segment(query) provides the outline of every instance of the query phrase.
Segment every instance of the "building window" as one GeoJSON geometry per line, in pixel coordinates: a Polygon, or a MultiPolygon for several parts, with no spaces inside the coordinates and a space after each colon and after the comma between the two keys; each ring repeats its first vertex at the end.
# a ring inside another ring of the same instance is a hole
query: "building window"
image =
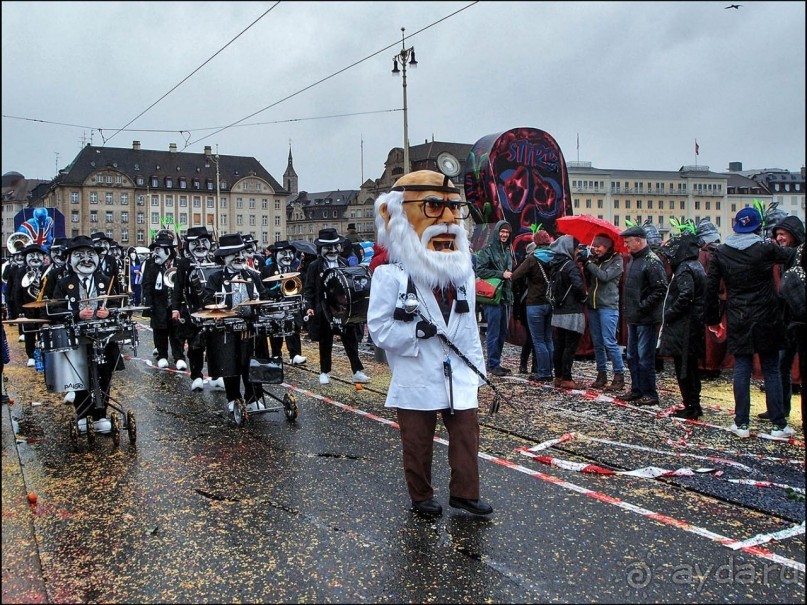
{"type": "Polygon", "coordinates": [[[159,179],[156,177],[152,177],[151,180],[151,187],[153,188],[157,188],[159,185],[159,179]]]}
{"type": "Polygon", "coordinates": [[[241,198],[237,198],[236,203],[236,208],[238,209],[242,209],[243,207],[243,199],[241,198]]]}
{"type": "Polygon", "coordinates": [[[574,206],[575,208],[579,208],[580,206],[579,199],[574,199],[574,206]]]}
{"type": "Polygon", "coordinates": [[[604,202],[602,199],[598,199],[597,202],[597,208],[599,209],[603,209],[604,207],[604,202]]]}
{"type": "Polygon", "coordinates": [[[214,198],[212,197],[208,197],[206,206],[209,210],[210,209],[214,208],[214,198]]]}
{"type": "Polygon", "coordinates": [[[642,207],[643,201],[641,200],[637,200],[636,203],[636,209],[641,209],[642,207]]]}
{"type": "MultiPolygon", "coordinates": [[[[631,200],[627,199],[626,201],[625,199],[625,209],[630,209],[631,207],[631,200]]],[[[629,216],[626,216],[626,221],[628,217],[629,216]]]]}
{"type": "Polygon", "coordinates": [[[220,208],[225,209],[227,208],[227,201],[228,201],[226,197],[224,197],[220,199],[220,208]]]}
{"type": "Polygon", "coordinates": [[[182,189],[187,189],[187,179],[184,177],[180,177],[179,180],[179,188],[182,189]]]}
{"type": "Polygon", "coordinates": [[[168,223],[173,225],[174,220],[174,213],[172,212],[167,212],[166,215],[166,220],[168,223]]]}
{"type": "Polygon", "coordinates": [[[674,210],[675,206],[675,204],[674,200],[669,200],[668,205],[668,206],[670,210],[674,210]]]}
{"type": "Polygon", "coordinates": [[[105,216],[106,222],[109,223],[115,222],[114,221],[113,211],[106,211],[105,216]]]}
{"type": "Polygon", "coordinates": [[[262,209],[264,210],[268,210],[268,200],[264,199],[262,201],[262,209]]]}
{"type": "Polygon", "coordinates": [[[71,198],[71,203],[78,203],[79,201],[79,196],[78,192],[71,192],[70,196],[71,198]]]}
{"type": "Polygon", "coordinates": [[[193,199],[193,208],[201,208],[201,200],[200,196],[194,196],[193,199]]]}
{"type": "Polygon", "coordinates": [[[166,177],[165,180],[165,184],[166,188],[173,188],[173,178],[170,177],[166,177]]]}
{"type": "Polygon", "coordinates": [[[180,213],[180,222],[184,224],[187,224],[188,218],[188,214],[186,213],[180,213]]]}
{"type": "Polygon", "coordinates": [[[124,223],[128,223],[129,221],[129,214],[127,211],[123,211],[122,213],[121,211],[121,222],[124,223]]]}
{"type": "Polygon", "coordinates": [[[151,224],[159,224],[160,222],[160,217],[158,212],[152,212],[151,215],[151,224]]]}
{"type": "Polygon", "coordinates": [[[222,214],[220,217],[220,221],[219,221],[222,226],[226,226],[227,224],[227,215],[222,214]]]}
{"type": "Polygon", "coordinates": [[[145,184],[145,180],[143,176],[137,176],[136,179],[136,183],[138,186],[142,186],[145,184]]]}
{"type": "Polygon", "coordinates": [[[249,201],[249,209],[254,210],[256,207],[256,202],[255,198],[250,198],[249,201]]]}
{"type": "Polygon", "coordinates": [[[120,199],[121,205],[128,205],[129,201],[129,194],[127,193],[121,193],[120,195],[120,199]]]}
{"type": "Polygon", "coordinates": [[[695,201],[694,204],[696,210],[700,210],[701,206],[700,201],[695,201]]]}
{"type": "Polygon", "coordinates": [[[173,195],[166,195],[165,198],[165,206],[168,207],[173,207],[174,205],[173,195]]]}
{"type": "Polygon", "coordinates": [[[74,223],[78,223],[79,221],[79,213],[77,210],[73,210],[71,214],[71,222],[74,223]]]}
{"type": "Polygon", "coordinates": [[[280,216],[275,216],[274,219],[274,225],[276,226],[280,226],[281,222],[281,220],[280,216]]]}
{"type": "Polygon", "coordinates": [[[236,218],[236,223],[238,226],[242,226],[243,224],[243,219],[242,215],[238,214],[236,218]]]}
{"type": "Polygon", "coordinates": [[[137,233],[137,242],[142,244],[145,240],[145,234],[143,230],[138,230],[137,233]]]}
{"type": "Polygon", "coordinates": [[[151,197],[151,207],[155,207],[159,206],[159,196],[153,194],[151,197]]]}
{"type": "Polygon", "coordinates": [[[276,210],[280,210],[280,202],[279,200],[275,200],[274,203],[274,209],[276,210]]]}
{"type": "Polygon", "coordinates": [[[179,206],[182,207],[187,207],[188,205],[188,197],[186,196],[180,196],[179,199],[179,206]]]}
{"type": "Polygon", "coordinates": [[[260,182],[256,182],[255,185],[255,190],[257,191],[261,191],[262,189],[262,185],[260,182]]]}
{"type": "Polygon", "coordinates": [[[587,209],[591,209],[592,207],[592,200],[590,199],[586,199],[586,207],[587,209]]]}
{"type": "Polygon", "coordinates": [[[198,178],[193,178],[192,181],[192,187],[195,189],[200,189],[200,179],[198,178]]]}
{"type": "Polygon", "coordinates": [[[111,192],[106,192],[105,195],[105,203],[108,204],[112,204],[113,202],[113,193],[111,192]]]}
{"type": "Polygon", "coordinates": [[[249,216],[249,224],[250,226],[254,226],[256,225],[255,216],[254,214],[249,216]]]}
{"type": "Polygon", "coordinates": [[[90,222],[93,223],[97,223],[98,221],[98,215],[97,211],[93,210],[91,211],[90,212],[90,222]]]}
{"type": "Polygon", "coordinates": [[[122,228],[121,231],[121,242],[125,242],[124,243],[129,241],[129,236],[128,229],[126,228],[122,228]]]}
{"type": "Polygon", "coordinates": [[[679,204],[680,210],[682,210],[682,211],[686,209],[686,202],[684,201],[680,201],[679,204]]]}
{"type": "Polygon", "coordinates": [[[212,180],[208,178],[206,182],[207,190],[212,191],[214,188],[214,184],[212,180]]]}
{"type": "Polygon", "coordinates": [[[95,204],[99,203],[98,202],[98,196],[97,192],[91,192],[90,195],[90,203],[95,204]]]}
{"type": "Polygon", "coordinates": [[[615,199],[613,203],[613,207],[617,209],[620,207],[620,201],[619,199],[615,199]]]}
{"type": "Polygon", "coordinates": [[[116,175],[118,176],[115,176],[115,183],[118,184],[122,184],[122,178],[120,175],[116,175]]]}
{"type": "Polygon", "coordinates": [[[263,216],[262,219],[262,225],[264,226],[268,226],[268,218],[267,216],[263,216]]]}
{"type": "Polygon", "coordinates": [[[138,212],[137,215],[136,219],[138,224],[144,224],[145,222],[144,216],[144,212],[138,212]]]}
{"type": "Polygon", "coordinates": [[[138,195],[137,200],[137,205],[141,206],[144,205],[145,199],[144,195],[138,195]]]}
{"type": "Polygon", "coordinates": [[[651,199],[652,200],[648,200],[647,208],[649,209],[653,209],[653,200],[651,199]]]}

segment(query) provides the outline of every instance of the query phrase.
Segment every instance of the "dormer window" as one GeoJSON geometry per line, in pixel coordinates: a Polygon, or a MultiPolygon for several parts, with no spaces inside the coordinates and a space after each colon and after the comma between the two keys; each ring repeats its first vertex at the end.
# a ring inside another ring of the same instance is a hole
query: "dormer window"
{"type": "Polygon", "coordinates": [[[206,182],[206,186],[207,190],[212,191],[214,188],[214,184],[212,179],[207,179],[206,182]]]}
{"type": "Polygon", "coordinates": [[[145,182],[145,180],[143,176],[139,175],[137,176],[136,177],[136,184],[139,186],[144,186],[145,182]]]}
{"type": "Polygon", "coordinates": [[[200,179],[198,178],[194,178],[192,181],[192,185],[194,189],[200,189],[200,179]]]}
{"type": "Polygon", "coordinates": [[[179,177],[179,188],[182,189],[187,189],[187,179],[184,177],[179,177]]]}
{"type": "Polygon", "coordinates": [[[153,176],[151,179],[151,187],[156,188],[159,186],[159,180],[157,176],[153,176]]]}
{"type": "Polygon", "coordinates": [[[165,184],[166,188],[173,188],[173,178],[171,177],[166,177],[165,180],[165,184]]]}

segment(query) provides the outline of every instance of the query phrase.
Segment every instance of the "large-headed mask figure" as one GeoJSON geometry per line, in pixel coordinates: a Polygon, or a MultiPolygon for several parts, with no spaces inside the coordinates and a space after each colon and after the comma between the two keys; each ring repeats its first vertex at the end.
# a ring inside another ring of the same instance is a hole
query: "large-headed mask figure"
{"type": "Polygon", "coordinates": [[[26,269],[30,271],[36,271],[37,273],[41,273],[43,267],[45,256],[44,250],[39,246],[33,243],[24,250],[26,269]]]}
{"type": "Polygon", "coordinates": [[[196,263],[204,263],[209,262],[212,245],[212,237],[205,227],[198,227],[189,229],[186,236],[186,249],[191,260],[196,263]]]}
{"type": "Polygon", "coordinates": [[[468,279],[473,271],[468,240],[462,221],[469,216],[469,205],[462,200],[459,189],[444,175],[433,171],[423,170],[406,174],[398,180],[390,193],[380,197],[376,202],[376,225],[378,233],[378,242],[388,251],[390,262],[402,262],[414,279],[431,287],[445,287],[451,284],[461,284],[468,279]]]}
{"type": "Polygon", "coordinates": [[[168,261],[176,256],[174,240],[172,234],[159,233],[152,245],[152,259],[156,265],[165,265],[168,261]]]}
{"type": "Polygon", "coordinates": [[[71,243],[69,254],[69,262],[72,269],[80,278],[89,277],[95,272],[98,267],[100,261],[98,252],[89,239],[83,236],[80,236],[71,243]]]}

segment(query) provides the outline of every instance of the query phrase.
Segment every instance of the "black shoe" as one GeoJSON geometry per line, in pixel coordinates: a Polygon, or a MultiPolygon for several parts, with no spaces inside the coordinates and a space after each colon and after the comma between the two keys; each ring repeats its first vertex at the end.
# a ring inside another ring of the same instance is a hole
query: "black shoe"
{"type": "Polygon", "coordinates": [[[500,377],[505,376],[509,374],[509,371],[507,371],[503,368],[502,367],[498,367],[490,370],[490,373],[496,376],[500,377]]]}
{"type": "Polygon", "coordinates": [[[615,395],[619,399],[626,402],[636,401],[642,398],[641,394],[629,391],[615,395]]]}
{"type": "Polygon", "coordinates": [[[425,515],[442,515],[442,506],[433,498],[430,499],[421,501],[412,501],[412,505],[411,510],[414,512],[425,515]]]}
{"type": "Polygon", "coordinates": [[[761,419],[766,420],[770,420],[770,416],[768,412],[767,411],[759,414],[758,413],[758,417],[761,419]]]}
{"type": "Polygon", "coordinates": [[[634,404],[638,406],[651,406],[659,404],[659,400],[650,396],[643,396],[638,399],[634,400],[634,404]]]}
{"type": "Polygon", "coordinates": [[[460,508],[477,515],[488,515],[493,512],[493,508],[485,502],[481,500],[476,500],[454,497],[449,497],[449,505],[454,508],[460,508]]]}
{"type": "Polygon", "coordinates": [[[526,364],[521,364],[519,368],[519,373],[522,374],[527,374],[527,368],[526,364]]]}

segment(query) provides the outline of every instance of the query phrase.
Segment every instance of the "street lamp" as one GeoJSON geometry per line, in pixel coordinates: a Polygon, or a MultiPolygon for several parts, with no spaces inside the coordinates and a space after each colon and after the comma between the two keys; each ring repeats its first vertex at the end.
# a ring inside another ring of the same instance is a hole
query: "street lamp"
{"type": "Polygon", "coordinates": [[[216,154],[206,156],[206,167],[209,167],[209,160],[213,160],[216,166],[216,193],[214,213],[214,222],[213,227],[214,233],[214,237],[218,239],[219,229],[219,218],[220,196],[220,176],[218,146],[216,144],[216,154]]]}
{"type": "Polygon", "coordinates": [[[392,72],[394,76],[402,73],[403,101],[404,154],[404,174],[408,174],[410,170],[409,157],[408,124],[408,118],[406,72],[407,64],[411,65],[413,68],[417,66],[414,47],[405,48],[405,28],[402,27],[402,48],[400,52],[393,57],[394,66],[392,72]],[[399,60],[401,65],[401,69],[399,69],[399,60]]]}

